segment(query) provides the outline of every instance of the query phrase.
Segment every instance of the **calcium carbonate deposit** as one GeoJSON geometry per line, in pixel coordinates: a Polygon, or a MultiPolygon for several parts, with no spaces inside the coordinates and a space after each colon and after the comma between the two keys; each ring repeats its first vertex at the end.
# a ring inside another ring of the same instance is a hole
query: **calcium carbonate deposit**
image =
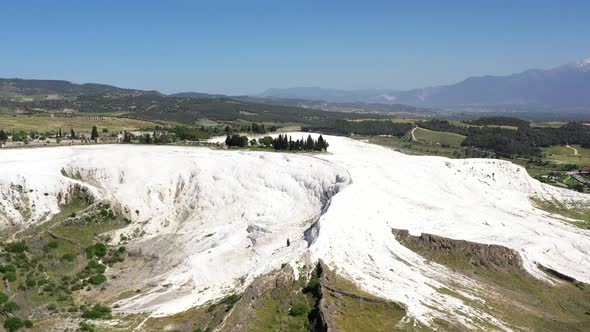
{"type": "MultiPolygon", "coordinates": [[[[266,152],[211,150],[207,148],[166,146],[105,145],[0,151],[0,227],[4,228],[43,222],[59,211],[60,194],[75,184],[86,187],[96,199],[110,201],[131,212],[133,223],[113,235],[114,240],[140,227],[142,235],[133,239],[128,248],[157,259],[157,265],[143,284],[157,285],[149,291],[119,302],[119,310],[127,312],[150,312],[156,315],[173,314],[244,289],[255,278],[289,263],[295,266],[320,259],[366,291],[404,304],[410,316],[426,324],[441,313],[430,308],[442,308],[468,326],[475,323],[464,314],[501,326],[502,322],[472,308],[460,300],[438,292],[449,280],[466,284],[472,282],[437,264],[429,263],[396,241],[391,229],[408,229],[413,236],[424,232],[451,238],[506,246],[519,252],[526,268],[532,275],[551,283],[537,268],[537,263],[585,282],[590,282],[590,232],[579,229],[531,205],[530,197],[555,198],[568,204],[590,204],[589,196],[544,185],[528,176],[524,169],[508,162],[489,159],[450,160],[445,158],[408,156],[385,148],[341,137],[327,137],[330,153],[313,155],[266,152]]],[[[295,139],[304,134],[291,133],[295,139]]]]}

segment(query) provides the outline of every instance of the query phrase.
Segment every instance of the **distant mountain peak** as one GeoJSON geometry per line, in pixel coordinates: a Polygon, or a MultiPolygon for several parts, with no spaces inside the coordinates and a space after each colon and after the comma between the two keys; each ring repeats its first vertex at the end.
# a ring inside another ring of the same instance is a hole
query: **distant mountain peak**
{"type": "Polygon", "coordinates": [[[365,90],[356,90],[352,91],[314,88],[269,89],[262,95],[272,97],[354,103],[355,102],[410,105],[416,107],[455,108],[483,108],[491,106],[514,106],[531,105],[538,106],[579,108],[590,109],[590,57],[576,61],[570,62],[561,66],[549,69],[531,69],[518,73],[502,76],[482,76],[470,77],[460,82],[454,84],[415,89],[406,91],[399,91],[383,89],[365,90]]]}

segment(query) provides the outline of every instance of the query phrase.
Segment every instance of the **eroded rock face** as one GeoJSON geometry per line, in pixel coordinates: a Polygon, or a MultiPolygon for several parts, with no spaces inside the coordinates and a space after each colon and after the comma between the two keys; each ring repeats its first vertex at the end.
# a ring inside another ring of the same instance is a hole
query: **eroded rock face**
{"type": "Polygon", "coordinates": [[[444,253],[451,255],[459,255],[468,257],[468,262],[473,265],[483,267],[495,271],[504,271],[515,270],[524,271],[520,255],[514,250],[498,245],[477,243],[463,240],[456,240],[435,235],[423,233],[419,236],[414,236],[410,235],[408,230],[392,229],[393,233],[399,242],[411,248],[417,246],[424,249],[444,253]]]}

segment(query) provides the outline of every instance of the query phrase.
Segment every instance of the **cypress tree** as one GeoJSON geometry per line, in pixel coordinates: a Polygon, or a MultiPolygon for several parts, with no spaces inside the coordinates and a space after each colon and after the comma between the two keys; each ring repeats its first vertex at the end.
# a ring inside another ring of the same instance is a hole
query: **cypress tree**
{"type": "Polygon", "coordinates": [[[94,126],[92,127],[91,136],[91,140],[97,141],[98,137],[99,136],[98,131],[96,126],[94,126]]]}
{"type": "Polygon", "coordinates": [[[310,136],[312,135],[308,135],[308,136],[305,148],[306,151],[312,151],[314,148],[314,142],[312,137],[310,136]]]}

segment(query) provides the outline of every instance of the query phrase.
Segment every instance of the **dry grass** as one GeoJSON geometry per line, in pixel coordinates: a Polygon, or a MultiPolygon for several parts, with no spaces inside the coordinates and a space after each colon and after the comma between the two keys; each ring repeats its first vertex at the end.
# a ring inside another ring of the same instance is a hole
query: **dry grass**
{"type": "Polygon", "coordinates": [[[101,131],[105,128],[112,132],[126,130],[136,130],[141,128],[154,126],[155,124],[151,122],[131,119],[112,117],[98,117],[98,120],[80,116],[72,117],[31,116],[25,115],[16,115],[12,116],[0,115],[0,129],[7,131],[17,130],[45,132],[55,132],[61,129],[66,133],[71,127],[76,131],[90,131],[94,125],[101,131]]]}

